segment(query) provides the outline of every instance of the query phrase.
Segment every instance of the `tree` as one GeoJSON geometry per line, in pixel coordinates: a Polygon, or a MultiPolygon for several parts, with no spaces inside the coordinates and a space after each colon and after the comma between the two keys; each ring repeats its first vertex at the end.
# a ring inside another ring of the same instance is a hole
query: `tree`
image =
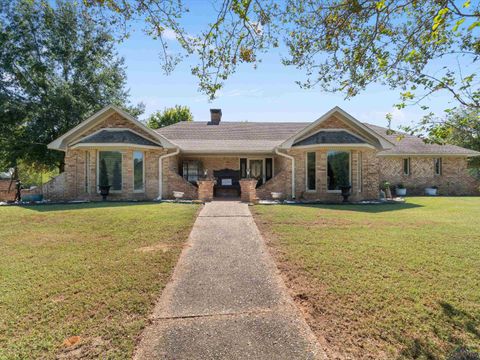
{"type": "Polygon", "coordinates": [[[193,121],[193,116],[189,108],[186,106],[175,105],[175,107],[170,108],[166,108],[162,111],[158,111],[154,113],[148,118],[147,122],[147,126],[153,129],[157,129],[183,121],[193,121]]]}
{"type": "Polygon", "coordinates": [[[111,103],[124,107],[128,106],[128,93],[125,89],[126,79],[123,61],[115,52],[115,40],[108,24],[98,22],[92,11],[88,12],[84,7],[73,2],[57,1],[53,6],[51,2],[19,0],[15,1],[0,0],[0,115],[0,168],[8,168],[16,165],[19,160],[40,166],[56,167],[63,171],[63,153],[46,149],[47,144],[76,125],[94,112],[111,103]]]}
{"type": "MultiPolygon", "coordinates": [[[[480,151],[480,110],[474,110],[464,107],[449,111],[444,118],[431,118],[424,122],[423,129],[428,135],[428,139],[436,143],[447,143],[456,145],[473,150],[480,151]]],[[[480,158],[476,157],[471,159],[471,165],[480,169],[480,158]]]]}
{"type": "Polygon", "coordinates": [[[169,73],[181,59],[183,55],[169,51],[166,33],[174,30],[178,42],[186,55],[198,57],[198,62],[191,72],[198,77],[200,90],[213,98],[222,85],[241,63],[256,64],[261,61],[261,53],[278,46],[285,50],[283,64],[304,70],[307,78],[297,83],[306,88],[318,86],[328,91],[343,92],[347,98],[355,96],[372,83],[379,83],[400,90],[400,101],[398,107],[419,103],[431,94],[443,92],[451,95],[452,107],[459,105],[469,108],[480,108],[480,100],[478,74],[480,3],[463,0],[290,0],[279,2],[272,0],[222,0],[217,3],[212,22],[196,33],[187,32],[182,25],[188,24],[188,8],[180,1],[84,0],[92,8],[107,8],[116,22],[142,17],[146,20],[148,33],[160,40],[164,70],[169,73]]]}

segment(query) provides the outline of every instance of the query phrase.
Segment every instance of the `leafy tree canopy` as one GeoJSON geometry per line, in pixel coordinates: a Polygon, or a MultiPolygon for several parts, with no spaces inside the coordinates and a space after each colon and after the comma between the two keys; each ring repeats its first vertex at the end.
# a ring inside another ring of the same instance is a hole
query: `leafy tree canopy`
{"type": "Polygon", "coordinates": [[[198,77],[200,90],[213,98],[228,77],[235,72],[241,63],[256,64],[261,61],[261,53],[276,47],[284,50],[283,64],[304,70],[306,77],[297,83],[306,88],[318,86],[327,91],[343,92],[347,98],[355,96],[372,83],[380,83],[400,91],[399,108],[420,102],[430,95],[441,92],[451,94],[450,108],[460,105],[469,108],[480,108],[480,97],[478,74],[478,57],[480,53],[480,2],[467,0],[289,0],[280,2],[272,0],[222,0],[215,3],[214,10],[205,12],[205,16],[214,13],[210,23],[196,33],[187,32],[184,27],[188,23],[189,9],[179,0],[136,0],[83,0],[92,8],[108,9],[107,13],[113,22],[126,23],[133,18],[145,18],[148,33],[161,42],[164,71],[170,72],[184,55],[196,57],[198,61],[191,72],[198,77]],[[166,33],[173,30],[183,51],[177,55],[169,51],[166,33]]]}
{"type": "MultiPolygon", "coordinates": [[[[115,51],[115,40],[109,27],[106,23],[97,22],[92,10],[86,11],[85,7],[72,2],[58,2],[20,0],[16,1],[0,0],[0,168],[8,168],[16,165],[20,160],[31,164],[63,167],[63,153],[48,150],[46,145],[90,115],[110,103],[125,107],[128,99],[128,93],[125,89],[126,78],[123,61],[115,51]]],[[[137,113],[142,111],[141,106],[133,109],[137,113]]]]}
{"type": "Polygon", "coordinates": [[[170,125],[183,121],[193,121],[193,116],[189,108],[186,106],[175,105],[177,106],[170,108],[166,108],[162,111],[158,111],[154,113],[148,118],[147,122],[147,126],[153,129],[156,129],[170,125]]]}
{"type": "MultiPolygon", "coordinates": [[[[445,117],[440,119],[432,117],[423,120],[421,124],[422,128],[428,135],[429,140],[438,143],[447,143],[456,145],[478,151],[480,151],[480,110],[476,109],[470,109],[465,107],[461,107],[457,109],[448,111],[445,117]]],[[[471,159],[471,165],[480,168],[480,158],[476,157],[471,159]]]]}

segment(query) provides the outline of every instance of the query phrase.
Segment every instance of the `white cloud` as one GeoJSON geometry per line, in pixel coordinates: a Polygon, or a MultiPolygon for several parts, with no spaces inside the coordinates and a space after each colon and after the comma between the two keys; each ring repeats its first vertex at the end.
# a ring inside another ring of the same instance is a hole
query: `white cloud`
{"type": "Polygon", "coordinates": [[[165,28],[167,29],[163,30],[162,35],[166,40],[176,40],[176,32],[173,30],[169,28],[165,28]]]}

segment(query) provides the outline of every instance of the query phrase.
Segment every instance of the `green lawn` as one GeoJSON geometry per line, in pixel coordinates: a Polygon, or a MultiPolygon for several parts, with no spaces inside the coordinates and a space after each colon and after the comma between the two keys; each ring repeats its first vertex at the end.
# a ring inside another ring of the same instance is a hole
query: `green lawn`
{"type": "Polygon", "coordinates": [[[29,207],[0,207],[0,359],[52,359],[56,357],[77,357],[111,359],[131,358],[138,337],[145,325],[156,300],[168,279],[191,229],[198,207],[193,205],[167,204],[91,203],[93,204],[35,206],[29,207]],[[67,349],[63,344],[63,340],[72,336],[80,336],[81,342],[67,349]]]}
{"type": "Polygon", "coordinates": [[[281,271],[297,302],[306,312],[308,321],[331,356],[358,358],[413,358],[432,359],[443,358],[460,346],[480,352],[480,198],[411,198],[404,204],[382,205],[283,205],[254,207],[256,220],[267,239],[281,271]]]}

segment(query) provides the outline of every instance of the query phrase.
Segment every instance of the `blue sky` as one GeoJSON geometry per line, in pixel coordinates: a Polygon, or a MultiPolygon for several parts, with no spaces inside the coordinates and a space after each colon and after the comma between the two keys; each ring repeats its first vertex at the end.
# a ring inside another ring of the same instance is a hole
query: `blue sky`
{"type": "MultiPolygon", "coordinates": [[[[361,121],[386,126],[385,114],[392,111],[394,128],[419,120],[423,113],[419,107],[409,107],[401,111],[393,109],[392,105],[398,101],[398,91],[393,91],[379,85],[371,86],[351,100],[344,100],[343,94],[333,94],[324,92],[319,88],[304,90],[295,84],[295,80],[304,80],[304,73],[293,68],[283,66],[280,61],[280,50],[273,51],[262,57],[262,62],[255,70],[249,65],[244,65],[227,81],[218,98],[210,102],[206,96],[197,91],[197,79],[189,72],[194,60],[188,60],[180,64],[170,76],[164,75],[160,66],[160,44],[142,32],[140,23],[133,30],[132,36],[118,46],[119,54],[125,58],[131,98],[134,103],[143,102],[147,107],[142,119],[155,111],[178,104],[190,106],[195,120],[202,121],[209,120],[209,108],[221,108],[223,113],[222,121],[313,121],[334,106],[339,106],[361,121]]],[[[424,103],[440,114],[447,105],[448,98],[436,95],[424,103]]],[[[194,8],[188,18],[192,28],[203,25],[204,7],[200,10],[194,8]]]]}

